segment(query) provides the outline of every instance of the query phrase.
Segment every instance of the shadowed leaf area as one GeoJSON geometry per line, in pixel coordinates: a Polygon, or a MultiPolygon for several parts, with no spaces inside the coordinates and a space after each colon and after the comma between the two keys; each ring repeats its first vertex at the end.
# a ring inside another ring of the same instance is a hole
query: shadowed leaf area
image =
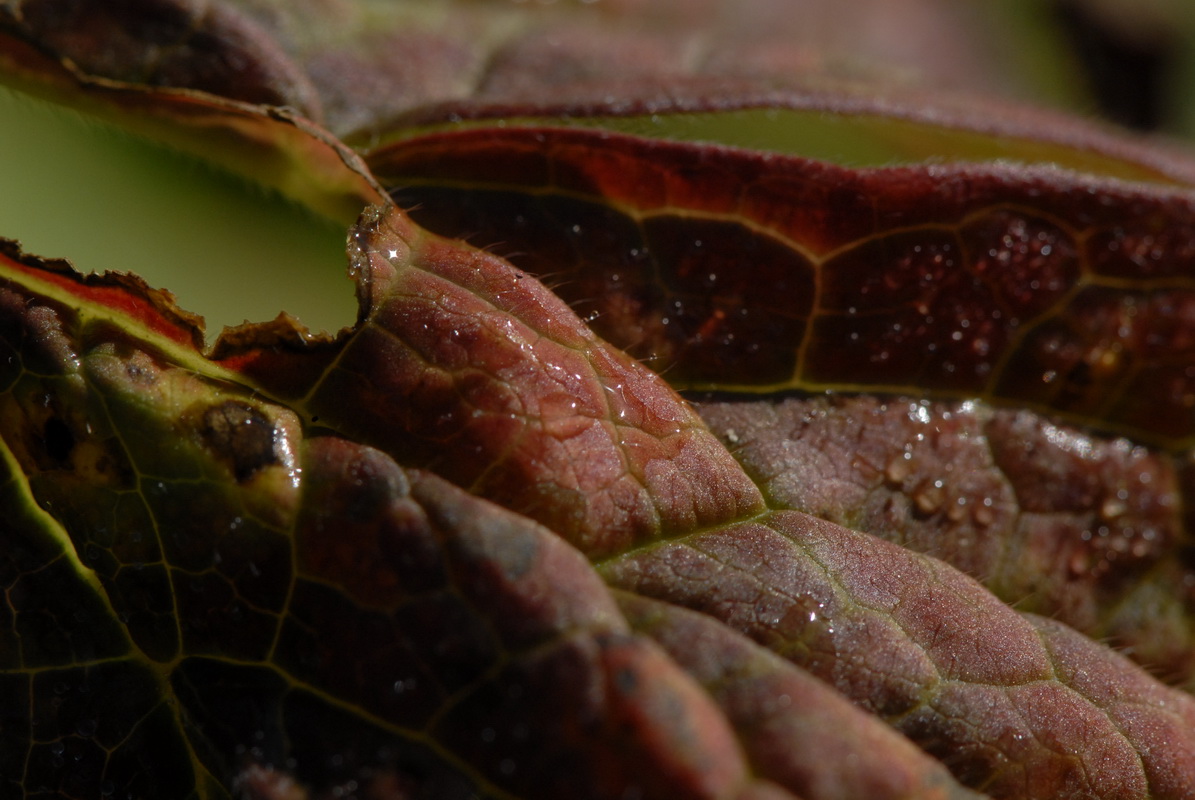
{"type": "Polygon", "coordinates": [[[0,239],[0,798],[291,800],[601,799],[876,800],[1180,800],[1195,791],[1195,570],[1190,537],[1195,398],[1192,166],[1169,152],[1044,115],[983,115],[766,78],[792,72],[792,60],[765,54],[767,6],[688,56],[663,49],[685,17],[728,20],[721,4],[507,6],[327,4],[124,2],[107,5],[29,0],[0,3],[6,81],[144,125],[150,108],[203,140],[250,144],[229,167],[314,206],[368,205],[346,236],[359,307],[356,326],[316,339],[289,316],[228,331],[207,351],[197,319],[132,274],[86,275],[0,239]],[[818,160],[765,143],[790,136],[741,137],[743,121],[801,125],[818,160]],[[254,153],[283,154],[310,173],[294,186],[254,153]],[[360,146],[354,154],[308,116],[360,146]],[[854,150],[831,155],[840,132],[854,150]],[[564,74],[542,69],[567,54],[564,74]]]}

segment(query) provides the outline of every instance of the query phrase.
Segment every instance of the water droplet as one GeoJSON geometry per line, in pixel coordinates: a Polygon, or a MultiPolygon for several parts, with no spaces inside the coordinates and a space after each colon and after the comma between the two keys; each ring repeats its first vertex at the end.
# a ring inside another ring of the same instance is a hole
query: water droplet
{"type": "Polygon", "coordinates": [[[1100,515],[1103,520],[1113,520],[1125,514],[1127,510],[1126,504],[1120,500],[1116,498],[1109,497],[1104,499],[1100,507],[1100,515]]]}
{"type": "Polygon", "coordinates": [[[912,403],[909,408],[908,416],[911,421],[918,422],[922,424],[928,424],[930,421],[930,416],[928,408],[924,405],[920,403],[912,403]]]}

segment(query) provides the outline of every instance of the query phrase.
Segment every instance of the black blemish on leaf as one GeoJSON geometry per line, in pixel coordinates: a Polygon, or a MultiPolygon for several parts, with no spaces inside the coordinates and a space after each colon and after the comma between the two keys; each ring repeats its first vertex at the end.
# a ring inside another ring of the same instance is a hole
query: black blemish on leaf
{"type": "Polygon", "coordinates": [[[70,458],[76,444],[75,438],[68,425],[57,417],[52,417],[46,421],[43,430],[43,441],[47,455],[58,464],[65,464],[70,458]]]}
{"type": "Polygon", "coordinates": [[[239,483],[245,481],[263,468],[279,463],[275,448],[275,433],[273,424],[261,411],[248,404],[231,400],[205,410],[199,430],[204,442],[214,455],[226,462],[239,483]]]}

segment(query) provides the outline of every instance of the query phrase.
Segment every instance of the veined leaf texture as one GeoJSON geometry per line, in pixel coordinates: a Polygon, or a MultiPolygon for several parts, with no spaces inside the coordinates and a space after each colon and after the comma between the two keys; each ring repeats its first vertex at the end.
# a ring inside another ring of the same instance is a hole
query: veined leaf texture
{"type": "MultiPolygon", "coordinates": [[[[208,347],[201,320],[135,274],[88,275],[6,238],[0,262],[0,796],[18,798],[718,798],[1187,798],[1195,791],[1195,671],[1189,526],[1195,405],[1192,163],[1167,149],[1043,112],[911,89],[874,72],[865,86],[788,41],[794,30],[787,3],[324,3],[11,0],[0,5],[2,83],[205,160],[249,184],[261,203],[297,203],[342,226],[359,310],[338,333],[317,335],[289,315],[227,329],[208,347]]],[[[968,21],[956,6],[923,2],[918,11],[958,49],[968,21]]],[[[278,283],[292,279],[282,258],[259,264],[278,283]]]]}

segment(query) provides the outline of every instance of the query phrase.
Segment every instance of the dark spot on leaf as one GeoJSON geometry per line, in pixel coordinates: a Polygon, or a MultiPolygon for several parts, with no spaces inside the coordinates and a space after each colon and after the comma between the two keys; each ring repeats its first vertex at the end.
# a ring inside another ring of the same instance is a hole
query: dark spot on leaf
{"type": "Polygon", "coordinates": [[[629,669],[620,669],[615,673],[614,677],[617,688],[624,694],[631,694],[635,692],[639,685],[638,677],[634,671],[629,669]]]}
{"type": "Polygon", "coordinates": [[[60,464],[67,462],[76,444],[76,440],[69,427],[60,418],[52,417],[45,424],[43,431],[43,441],[48,456],[54,461],[60,464]]]}
{"type": "Polygon", "coordinates": [[[274,427],[270,420],[259,410],[247,404],[231,400],[211,408],[204,413],[200,430],[203,440],[214,455],[226,462],[239,482],[243,482],[265,467],[278,463],[274,442],[274,427]]]}

